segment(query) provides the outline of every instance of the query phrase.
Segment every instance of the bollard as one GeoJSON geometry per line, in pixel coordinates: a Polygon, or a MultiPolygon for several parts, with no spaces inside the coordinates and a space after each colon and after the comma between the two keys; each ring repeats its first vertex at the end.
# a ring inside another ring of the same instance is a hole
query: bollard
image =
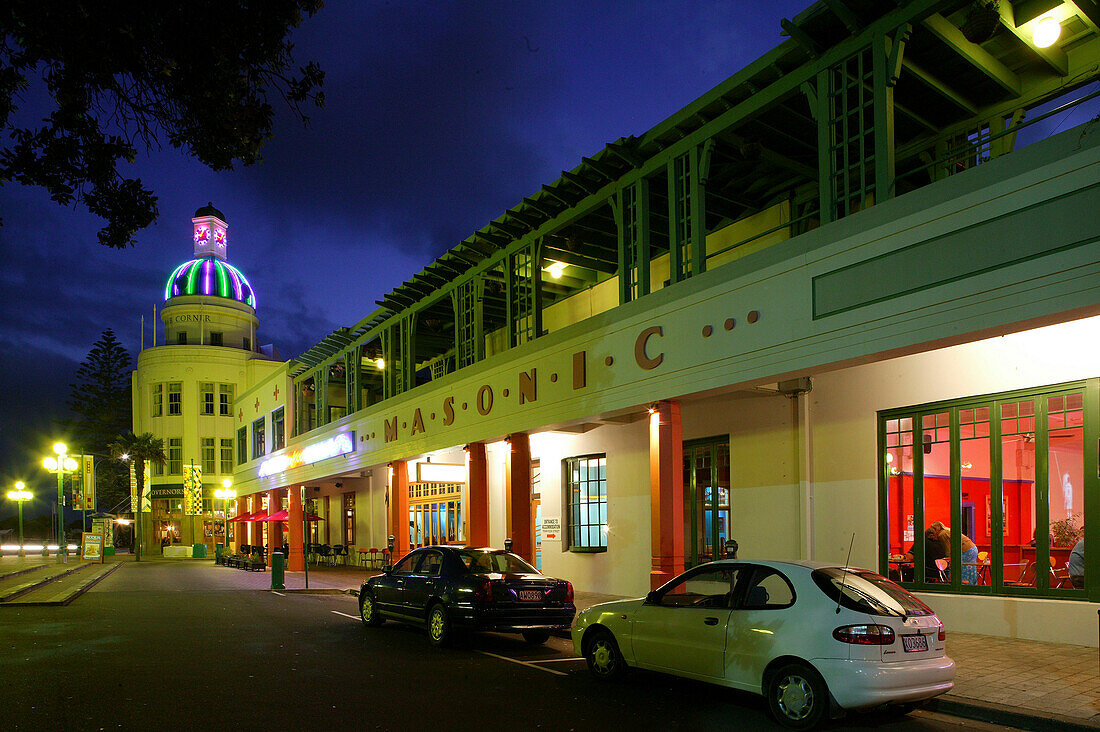
{"type": "Polygon", "coordinates": [[[284,576],[286,563],[286,556],[280,552],[273,552],[271,562],[271,590],[285,590],[284,576]]]}

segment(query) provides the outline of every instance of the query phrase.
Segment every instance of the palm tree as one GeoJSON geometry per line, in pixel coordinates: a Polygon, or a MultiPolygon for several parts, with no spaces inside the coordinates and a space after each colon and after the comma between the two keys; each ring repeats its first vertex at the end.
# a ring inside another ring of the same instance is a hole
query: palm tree
{"type": "Polygon", "coordinates": [[[141,561],[141,498],[144,494],[144,474],[146,462],[162,466],[166,461],[163,438],[159,438],[148,432],[138,435],[130,431],[120,434],[110,446],[112,456],[124,462],[133,461],[138,499],[135,514],[134,538],[136,549],[135,561],[141,561]]]}

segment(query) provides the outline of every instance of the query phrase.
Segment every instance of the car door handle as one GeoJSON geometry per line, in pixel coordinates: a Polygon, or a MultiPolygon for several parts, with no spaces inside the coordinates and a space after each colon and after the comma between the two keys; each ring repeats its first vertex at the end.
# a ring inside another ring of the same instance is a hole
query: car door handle
{"type": "Polygon", "coordinates": [[[708,617],[704,619],[704,624],[710,626],[714,626],[718,624],[718,617],[708,617]]]}

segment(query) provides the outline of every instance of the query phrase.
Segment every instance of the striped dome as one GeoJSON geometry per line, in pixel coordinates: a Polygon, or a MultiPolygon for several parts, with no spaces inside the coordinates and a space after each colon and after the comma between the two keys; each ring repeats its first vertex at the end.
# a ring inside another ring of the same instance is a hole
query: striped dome
{"type": "Polygon", "coordinates": [[[254,292],[250,284],[241,272],[231,265],[213,256],[186,261],[175,269],[168,279],[165,290],[165,301],[177,296],[200,295],[222,297],[256,307],[254,292]]]}

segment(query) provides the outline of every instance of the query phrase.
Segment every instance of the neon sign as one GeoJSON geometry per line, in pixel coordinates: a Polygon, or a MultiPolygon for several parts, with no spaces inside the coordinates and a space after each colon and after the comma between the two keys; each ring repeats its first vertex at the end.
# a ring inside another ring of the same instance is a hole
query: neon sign
{"type": "Polygon", "coordinates": [[[355,431],[348,431],[334,436],[328,439],[282,455],[273,457],[261,463],[258,470],[258,477],[264,477],[284,472],[295,467],[314,463],[351,452],[355,450],[355,431]]]}

